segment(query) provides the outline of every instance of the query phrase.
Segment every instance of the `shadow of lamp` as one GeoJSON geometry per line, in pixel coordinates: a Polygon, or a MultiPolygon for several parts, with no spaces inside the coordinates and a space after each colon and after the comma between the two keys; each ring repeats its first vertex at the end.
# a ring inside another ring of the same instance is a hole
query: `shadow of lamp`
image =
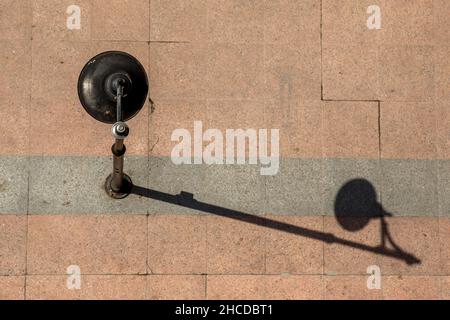
{"type": "MultiPolygon", "coordinates": [[[[393,249],[400,253],[404,252],[394,241],[389,231],[385,216],[390,217],[394,214],[387,212],[377,200],[377,194],[373,185],[366,179],[359,178],[350,180],[343,185],[337,193],[334,205],[335,216],[337,221],[343,229],[352,232],[356,232],[362,229],[372,220],[379,219],[381,227],[381,242],[379,248],[384,249],[386,248],[387,243],[391,245],[393,249]]],[[[417,260],[409,259],[412,264],[417,262],[417,260]]]]}
{"type": "Polygon", "coordinates": [[[124,139],[129,135],[129,128],[126,122],[137,114],[145,104],[148,91],[148,79],[144,68],[138,60],[125,52],[115,51],[108,51],[99,54],[88,61],[81,72],[78,81],[78,94],[81,104],[90,116],[103,123],[113,124],[112,132],[115,142],[111,148],[113,156],[113,172],[107,178],[105,182],[105,189],[109,196],[116,199],[122,199],[129,195],[133,186],[131,178],[123,172],[124,162],[124,157],[126,150],[124,139]]]}

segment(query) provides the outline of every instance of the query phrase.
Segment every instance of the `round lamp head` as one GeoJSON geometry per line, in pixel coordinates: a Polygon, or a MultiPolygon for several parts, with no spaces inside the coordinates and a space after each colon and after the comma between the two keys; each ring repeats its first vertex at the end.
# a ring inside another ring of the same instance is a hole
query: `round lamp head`
{"type": "Polygon", "coordinates": [[[116,51],[109,51],[97,55],[90,60],[84,67],[80,74],[78,81],[78,93],[80,101],[85,110],[95,119],[102,122],[111,124],[117,121],[116,109],[117,107],[116,96],[118,84],[123,87],[122,108],[123,121],[127,121],[136,115],[145,103],[148,91],[148,80],[145,70],[139,61],[132,56],[124,52],[116,51]]]}

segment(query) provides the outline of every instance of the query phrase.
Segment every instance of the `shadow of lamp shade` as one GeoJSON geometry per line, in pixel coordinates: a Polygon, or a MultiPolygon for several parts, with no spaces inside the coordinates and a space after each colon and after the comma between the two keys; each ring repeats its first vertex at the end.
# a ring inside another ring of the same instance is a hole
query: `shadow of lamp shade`
{"type": "Polygon", "coordinates": [[[378,203],[376,191],[373,185],[368,181],[364,179],[353,179],[344,184],[337,193],[334,205],[335,216],[341,227],[348,231],[357,231],[362,229],[369,223],[371,219],[380,218],[383,214],[382,206],[378,203]]]}

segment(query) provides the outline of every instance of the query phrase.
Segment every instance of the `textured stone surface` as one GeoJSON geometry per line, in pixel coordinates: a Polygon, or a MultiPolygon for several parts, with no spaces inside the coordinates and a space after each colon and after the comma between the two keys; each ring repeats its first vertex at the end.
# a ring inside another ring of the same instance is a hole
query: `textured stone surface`
{"type": "Polygon", "coordinates": [[[310,239],[297,230],[297,234],[295,227],[305,228],[319,232],[323,230],[323,221],[322,217],[293,217],[267,216],[267,218],[272,219],[278,222],[289,224],[291,227],[280,230],[269,227],[266,234],[265,247],[265,257],[266,273],[271,274],[280,274],[284,273],[295,274],[318,274],[322,272],[323,254],[323,243],[317,239],[310,239]]]}
{"type": "Polygon", "coordinates": [[[366,25],[368,6],[375,4],[368,0],[359,1],[347,0],[340,1],[332,0],[322,1],[322,76],[323,98],[335,100],[374,100],[380,97],[379,68],[378,58],[381,39],[381,33],[377,30],[369,30],[366,25]]]}
{"type": "Polygon", "coordinates": [[[25,277],[21,276],[0,276],[0,285],[2,289],[0,291],[0,300],[24,300],[24,291],[25,277]]]}
{"type": "MultiPolygon", "coordinates": [[[[30,161],[30,188],[29,192],[30,212],[37,214],[56,213],[146,213],[148,208],[148,202],[146,198],[138,195],[131,195],[120,201],[111,198],[105,193],[104,185],[106,178],[112,171],[112,158],[68,157],[33,157],[30,161]]],[[[147,158],[125,157],[125,173],[131,176],[135,185],[146,187],[148,179],[147,158]]]]}
{"type": "Polygon", "coordinates": [[[403,0],[393,1],[385,0],[381,1],[382,19],[382,30],[380,30],[384,44],[391,45],[431,45],[435,43],[433,20],[434,20],[433,11],[433,4],[434,0],[403,0]]]}
{"type": "MultiPolygon", "coordinates": [[[[2,84],[0,88],[0,113],[2,132],[0,136],[0,155],[26,155],[28,151],[30,115],[29,110],[31,91],[31,83],[30,79],[31,65],[31,42],[28,40],[0,40],[0,62],[2,65],[2,71],[0,74],[0,80],[2,84]]],[[[4,29],[0,28],[3,35],[4,29]]]]}
{"type": "Polygon", "coordinates": [[[450,277],[446,276],[448,277],[442,277],[441,280],[442,285],[441,290],[441,298],[445,300],[449,300],[450,298],[450,277]]]}
{"type": "Polygon", "coordinates": [[[84,40],[89,40],[91,36],[91,26],[93,21],[92,17],[93,13],[91,0],[82,0],[75,3],[70,0],[30,0],[33,4],[32,35],[33,39],[60,39],[73,40],[77,41],[84,40]],[[68,17],[74,16],[75,11],[69,6],[74,5],[79,6],[80,12],[80,29],[69,29],[67,26],[68,17]]]}
{"type": "Polygon", "coordinates": [[[325,286],[325,299],[334,300],[378,300],[382,299],[382,289],[367,289],[367,276],[328,276],[324,278],[325,286]]]}
{"type": "Polygon", "coordinates": [[[323,299],[323,278],[320,276],[306,276],[284,275],[278,276],[269,276],[265,279],[266,283],[266,299],[273,300],[316,300],[323,299]]]}
{"type": "Polygon", "coordinates": [[[211,165],[206,168],[202,190],[199,194],[198,200],[208,203],[224,207],[229,209],[241,211],[252,214],[265,214],[265,202],[266,197],[264,181],[260,173],[260,166],[252,165],[243,166],[237,165],[211,165]]]}
{"type": "Polygon", "coordinates": [[[205,299],[206,285],[205,276],[195,275],[153,275],[147,277],[146,298],[152,300],[198,300],[205,299]]]}
{"type": "Polygon", "coordinates": [[[323,212],[323,193],[324,187],[323,164],[323,160],[293,159],[286,158],[281,160],[280,167],[280,172],[276,175],[266,177],[266,200],[265,209],[266,213],[275,214],[311,215],[313,211],[318,214],[323,212]]]}
{"type": "Polygon", "coordinates": [[[203,0],[199,1],[179,0],[174,1],[150,1],[150,41],[201,41],[205,39],[206,33],[205,33],[207,21],[207,1],[203,0]]]}
{"type": "Polygon", "coordinates": [[[265,230],[260,226],[255,225],[251,223],[245,223],[228,218],[218,217],[207,217],[207,253],[208,257],[207,266],[207,274],[260,274],[264,272],[264,260],[265,230]]]}
{"type": "MultiPolygon", "coordinates": [[[[247,44],[220,43],[216,44],[207,44],[206,67],[207,73],[203,81],[206,81],[207,94],[207,98],[212,99],[262,99],[266,93],[265,83],[266,83],[264,63],[264,47],[260,44],[247,44]]],[[[196,68],[202,67],[200,63],[196,68]]]]}
{"type": "Polygon", "coordinates": [[[437,121],[437,106],[433,103],[419,103],[403,102],[401,103],[381,103],[381,154],[382,158],[419,159],[436,159],[437,131],[436,127],[437,121]]]}
{"type": "MultiPolygon", "coordinates": [[[[201,121],[205,130],[208,128],[216,128],[209,125],[209,117],[206,100],[170,100],[158,99],[153,106],[153,111],[150,115],[149,120],[149,152],[151,156],[158,157],[170,157],[173,149],[179,142],[178,137],[172,142],[172,133],[177,129],[184,129],[189,130],[192,139],[194,125],[194,121],[201,121]],[[173,117],[175,113],[177,116],[173,117]]],[[[194,155],[193,144],[191,144],[191,155],[194,155]]]]}
{"type": "Polygon", "coordinates": [[[343,48],[348,44],[352,44],[361,47],[370,45],[375,47],[379,42],[380,32],[368,29],[366,23],[368,15],[366,12],[369,5],[375,4],[369,0],[356,1],[350,0],[324,0],[322,3],[322,17],[323,25],[322,27],[323,45],[328,46],[339,46],[343,48]]]}
{"type": "Polygon", "coordinates": [[[279,129],[280,149],[279,153],[281,158],[321,158],[323,153],[323,104],[319,102],[302,103],[290,95],[289,85],[286,83],[281,91],[281,96],[275,100],[270,100],[265,103],[265,121],[268,129],[279,129]]]}
{"type": "Polygon", "coordinates": [[[146,276],[124,275],[82,275],[80,289],[68,289],[67,284],[67,280],[68,276],[54,275],[36,275],[27,277],[26,294],[26,299],[33,300],[127,300],[141,300],[145,299],[146,289],[146,276]]]}
{"type": "Polygon", "coordinates": [[[437,103],[437,155],[439,159],[450,159],[450,99],[446,101],[441,101],[437,103]]]}
{"type": "Polygon", "coordinates": [[[450,36],[450,32],[447,27],[446,29],[445,22],[447,19],[447,13],[450,9],[450,3],[445,0],[433,0],[434,32],[435,42],[439,45],[445,45],[449,43],[450,36]]]}
{"type": "Polygon", "coordinates": [[[322,43],[323,97],[327,99],[358,100],[406,101],[413,102],[433,100],[435,86],[442,87],[435,79],[435,66],[431,58],[438,47],[445,45],[446,33],[443,14],[448,6],[441,1],[425,0],[403,0],[395,1],[383,0],[376,3],[369,0],[356,1],[348,0],[340,1],[328,0],[322,2],[322,43]],[[381,29],[368,29],[367,22],[372,13],[368,8],[376,4],[380,8],[381,20],[381,29]]]}
{"type": "Polygon", "coordinates": [[[450,217],[450,199],[448,195],[450,191],[450,161],[442,161],[438,163],[438,184],[439,206],[439,212],[440,216],[450,217]]]}
{"type": "Polygon", "coordinates": [[[383,295],[384,299],[391,300],[406,300],[404,299],[413,300],[435,300],[440,298],[440,281],[439,277],[411,276],[391,276],[385,278],[384,282],[383,295]]]}
{"type": "Polygon", "coordinates": [[[44,216],[29,216],[27,258],[27,270],[29,274],[65,274],[68,267],[74,265],[79,267],[81,274],[141,274],[146,273],[146,216],[107,216],[79,215],[73,216],[55,215],[57,216],[48,215],[44,216]]]}
{"type": "Polygon", "coordinates": [[[162,274],[205,274],[207,262],[206,231],[206,218],[202,216],[181,216],[157,215],[148,218],[148,255],[147,264],[149,273],[162,274]]]}
{"type": "Polygon", "coordinates": [[[150,75],[150,95],[157,105],[159,99],[197,99],[206,97],[206,89],[207,83],[205,79],[206,75],[206,66],[207,52],[206,45],[202,44],[195,45],[191,43],[156,43],[150,43],[150,65],[152,71],[150,75]]]}
{"type": "Polygon", "coordinates": [[[27,219],[25,215],[1,215],[0,220],[0,275],[22,275],[25,273],[26,255],[26,245],[27,223],[27,219]]]}
{"type": "Polygon", "coordinates": [[[322,284],[323,280],[321,276],[279,275],[273,275],[265,276],[255,275],[237,276],[234,275],[230,276],[208,276],[208,299],[240,299],[247,300],[252,299],[277,300],[290,300],[323,299],[323,294],[322,284]],[[230,288],[236,288],[233,290],[230,288]]]}
{"type": "Polygon", "coordinates": [[[224,43],[224,42],[231,43],[260,43],[264,41],[264,12],[265,6],[264,2],[254,0],[245,2],[237,0],[224,1],[220,0],[207,0],[208,22],[208,40],[213,42],[224,43]]]}
{"type": "Polygon", "coordinates": [[[413,255],[421,261],[417,264],[409,265],[404,261],[386,256],[381,257],[378,265],[384,274],[405,274],[414,275],[431,274],[436,275],[440,274],[440,260],[439,229],[438,218],[426,217],[413,217],[401,218],[397,217],[389,218],[389,216],[386,220],[388,226],[388,230],[395,244],[400,247],[403,251],[413,255]]]}
{"type": "Polygon", "coordinates": [[[304,101],[319,101],[321,96],[320,77],[320,48],[317,46],[304,47],[295,44],[279,45],[275,44],[266,46],[265,49],[265,94],[269,99],[281,99],[285,96],[290,99],[304,101]]]}
{"type": "Polygon", "coordinates": [[[449,229],[450,231],[450,218],[441,217],[439,220],[439,228],[440,250],[441,264],[442,270],[442,274],[448,275],[450,272],[450,234],[449,229]]]}
{"type": "Polygon", "coordinates": [[[332,234],[336,237],[350,243],[346,246],[336,242],[324,244],[324,273],[328,275],[341,275],[346,274],[361,275],[367,273],[367,268],[372,265],[377,265],[380,260],[380,256],[373,253],[368,250],[361,250],[355,246],[363,245],[369,248],[376,248],[381,242],[379,229],[380,225],[378,221],[367,221],[363,218],[348,217],[342,218],[338,221],[333,217],[324,217],[324,225],[323,232],[332,234]]]}
{"type": "Polygon", "coordinates": [[[28,179],[28,160],[24,157],[6,157],[4,156],[0,158],[0,213],[5,214],[11,213],[14,214],[22,214],[27,212],[28,208],[28,190],[29,186],[28,179]]]}
{"type": "Polygon", "coordinates": [[[336,158],[377,159],[379,152],[378,108],[377,103],[371,102],[327,102],[324,104],[323,117],[323,128],[324,132],[323,143],[324,156],[327,158],[336,158]]]}
{"type": "Polygon", "coordinates": [[[81,284],[79,289],[67,289],[67,276],[54,275],[52,276],[49,275],[45,276],[27,276],[27,289],[26,298],[30,300],[123,300],[141,300],[145,299],[145,276],[123,275],[81,275],[81,284]]]}
{"type": "Polygon", "coordinates": [[[276,1],[265,2],[265,7],[264,16],[265,20],[264,27],[264,39],[266,43],[287,44],[297,43],[309,48],[320,46],[320,17],[321,13],[320,1],[314,0],[297,1],[295,0],[274,0],[276,1]]]}
{"type": "Polygon", "coordinates": [[[392,101],[404,101],[413,102],[432,101],[434,97],[435,82],[434,81],[434,65],[432,59],[428,59],[433,56],[433,46],[397,46],[385,46],[380,50],[379,59],[380,84],[381,88],[381,100],[392,101]]]}
{"type": "Polygon", "coordinates": [[[92,38],[95,40],[121,40],[148,41],[150,38],[149,13],[149,1],[145,0],[129,0],[125,1],[115,0],[92,0],[92,38]]]}
{"type": "Polygon", "coordinates": [[[154,198],[152,193],[148,201],[148,212],[165,214],[176,213],[200,213],[194,209],[184,206],[176,205],[181,202],[175,197],[182,192],[192,194],[194,199],[200,200],[197,195],[205,191],[204,182],[206,178],[206,167],[198,165],[174,165],[169,158],[155,158],[151,157],[149,163],[149,189],[159,192],[154,198]]]}
{"type": "Polygon", "coordinates": [[[324,47],[322,52],[323,60],[323,78],[324,98],[332,100],[377,100],[380,96],[378,58],[379,52],[379,48],[368,45],[356,46],[344,47],[338,46],[324,47]]]}
{"type": "Polygon", "coordinates": [[[381,164],[382,182],[381,180],[382,199],[382,203],[385,209],[395,215],[422,215],[433,216],[437,215],[438,206],[437,197],[437,162],[414,160],[401,160],[395,161],[383,160],[381,164]]]}
{"type": "Polygon", "coordinates": [[[450,47],[447,42],[439,46],[435,47],[434,53],[435,75],[435,86],[436,100],[444,104],[449,102],[450,98],[450,94],[448,89],[450,84],[450,80],[448,77],[450,70],[450,63],[447,58],[450,52],[450,47]]]}
{"type": "Polygon", "coordinates": [[[261,275],[208,275],[207,280],[207,298],[211,300],[228,300],[239,299],[244,300],[265,299],[265,283],[264,281],[265,277],[261,275]]]}
{"type": "Polygon", "coordinates": [[[30,166],[29,212],[33,214],[94,213],[110,214],[116,213],[184,214],[188,213],[229,214],[235,211],[251,214],[302,215],[334,215],[334,202],[341,187],[355,179],[365,179],[374,188],[385,210],[396,216],[427,216],[448,215],[447,192],[449,181],[447,174],[448,161],[414,160],[362,160],[340,159],[305,159],[281,158],[279,173],[273,176],[261,176],[261,165],[174,165],[169,158],[125,156],[125,172],[131,176],[136,188],[130,196],[121,201],[114,201],[106,195],[103,184],[109,173],[112,160],[108,157],[33,157],[27,158],[6,157],[1,160],[3,172],[2,213],[23,213],[27,211],[28,194],[28,161],[30,166]],[[191,194],[200,203],[190,201],[191,194]]]}
{"type": "Polygon", "coordinates": [[[12,40],[25,39],[29,40],[31,37],[31,28],[32,6],[32,0],[3,0],[0,5],[0,30],[2,30],[0,37],[1,40],[12,40]]]}

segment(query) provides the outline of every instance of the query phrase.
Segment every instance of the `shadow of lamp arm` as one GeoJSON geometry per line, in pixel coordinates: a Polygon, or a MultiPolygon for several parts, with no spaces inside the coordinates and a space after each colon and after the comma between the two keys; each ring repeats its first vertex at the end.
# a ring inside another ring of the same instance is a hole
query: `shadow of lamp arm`
{"type": "Polygon", "coordinates": [[[399,247],[395,246],[395,250],[380,246],[374,247],[352,241],[339,238],[333,234],[309,229],[270,219],[206,203],[195,200],[192,193],[182,192],[177,195],[173,195],[155,190],[143,188],[135,185],[131,193],[156,200],[220,216],[260,226],[325,242],[329,244],[338,244],[391,257],[396,259],[403,260],[409,265],[421,263],[421,261],[413,255],[403,251],[399,247]]]}

